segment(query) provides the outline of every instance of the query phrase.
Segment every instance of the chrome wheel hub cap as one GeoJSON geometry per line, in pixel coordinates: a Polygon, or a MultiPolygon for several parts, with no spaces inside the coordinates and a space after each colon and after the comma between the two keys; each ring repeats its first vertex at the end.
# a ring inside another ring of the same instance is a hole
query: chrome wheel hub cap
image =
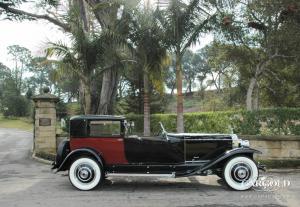
{"type": "Polygon", "coordinates": [[[231,170],[231,176],[234,181],[239,182],[237,183],[245,182],[249,179],[252,173],[251,172],[251,167],[248,165],[244,163],[238,163],[234,165],[231,170]]]}
{"type": "Polygon", "coordinates": [[[87,179],[89,175],[89,171],[85,169],[83,170],[82,170],[78,173],[80,173],[80,177],[84,179],[87,179]]]}
{"type": "Polygon", "coordinates": [[[246,176],[246,172],[247,174],[246,170],[243,169],[239,169],[237,172],[238,176],[241,178],[245,178],[246,176]]]}
{"type": "Polygon", "coordinates": [[[87,165],[82,165],[78,166],[75,170],[77,179],[83,183],[87,183],[93,180],[95,176],[94,170],[91,166],[87,165]]]}

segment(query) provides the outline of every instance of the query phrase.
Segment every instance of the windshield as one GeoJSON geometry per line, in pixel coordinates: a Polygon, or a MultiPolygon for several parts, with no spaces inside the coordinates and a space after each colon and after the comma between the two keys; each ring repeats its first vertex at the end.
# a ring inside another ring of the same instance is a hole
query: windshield
{"type": "Polygon", "coordinates": [[[162,134],[166,134],[167,133],[162,123],[163,122],[159,122],[161,128],[162,134]]]}
{"type": "Polygon", "coordinates": [[[125,135],[130,135],[134,132],[134,128],[135,124],[133,121],[129,121],[125,120],[123,122],[124,130],[125,128],[124,132],[125,130],[125,135]]]}
{"type": "MultiPolygon", "coordinates": [[[[123,123],[123,124],[125,131],[125,135],[132,135],[134,130],[134,122],[130,121],[126,121],[126,119],[123,123]]],[[[160,130],[159,130],[160,132],[158,133],[164,135],[167,134],[167,130],[166,132],[164,125],[163,126],[162,122],[159,122],[160,130]]]]}

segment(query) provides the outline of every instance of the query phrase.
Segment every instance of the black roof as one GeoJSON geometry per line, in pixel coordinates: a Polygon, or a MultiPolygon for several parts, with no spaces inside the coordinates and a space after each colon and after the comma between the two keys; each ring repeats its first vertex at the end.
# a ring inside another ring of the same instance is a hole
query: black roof
{"type": "Polygon", "coordinates": [[[72,120],[83,120],[81,119],[88,120],[115,120],[119,121],[127,119],[123,116],[106,115],[76,115],[78,116],[74,116],[69,119],[72,120]]]}

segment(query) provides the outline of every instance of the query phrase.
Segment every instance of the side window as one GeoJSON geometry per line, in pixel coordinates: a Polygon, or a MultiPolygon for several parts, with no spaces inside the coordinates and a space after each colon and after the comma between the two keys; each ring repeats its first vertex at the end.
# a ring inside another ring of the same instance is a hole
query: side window
{"type": "Polygon", "coordinates": [[[92,137],[109,137],[120,136],[121,134],[121,122],[119,121],[90,121],[89,124],[89,136],[92,137]]]}
{"type": "Polygon", "coordinates": [[[70,123],[70,136],[73,137],[85,137],[86,135],[86,124],[85,120],[71,120],[70,123]]]}

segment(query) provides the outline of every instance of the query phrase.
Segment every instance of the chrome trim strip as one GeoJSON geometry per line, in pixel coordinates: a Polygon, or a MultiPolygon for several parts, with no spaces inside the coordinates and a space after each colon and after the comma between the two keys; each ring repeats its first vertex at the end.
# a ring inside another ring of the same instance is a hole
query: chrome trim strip
{"type": "Polygon", "coordinates": [[[204,139],[198,138],[200,139],[185,139],[185,141],[231,141],[231,139],[216,139],[218,138],[214,139],[213,138],[209,139],[204,139]]]}
{"type": "Polygon", "coordinates": [[[221,136],[219,135],[224,136],[230,136],[230,134],[220,134],[216,133],[212,134],[206,133],[167,133],[167,135],[172,136],[190,137],[197,136],[221,136]]]}
{"type": "Polygon", "coordinates": [[[206,163],[210,161],[211,160],[197,160],[193,161],[192,160],[188,161],[185,161],[185,163],[206,163]]]}
{"type": "Polygon", "coordinates": [[[147,174],[138,174],[122,173],[108,173],[105,175],[109,176],[113,176],[111,177],[116,176],[116,177],[119,176],[117,177],[121,176],[140,177],[166,177],[175,178],[175,173],[169,174],[149,174],[151,173],[147,174]]]}

